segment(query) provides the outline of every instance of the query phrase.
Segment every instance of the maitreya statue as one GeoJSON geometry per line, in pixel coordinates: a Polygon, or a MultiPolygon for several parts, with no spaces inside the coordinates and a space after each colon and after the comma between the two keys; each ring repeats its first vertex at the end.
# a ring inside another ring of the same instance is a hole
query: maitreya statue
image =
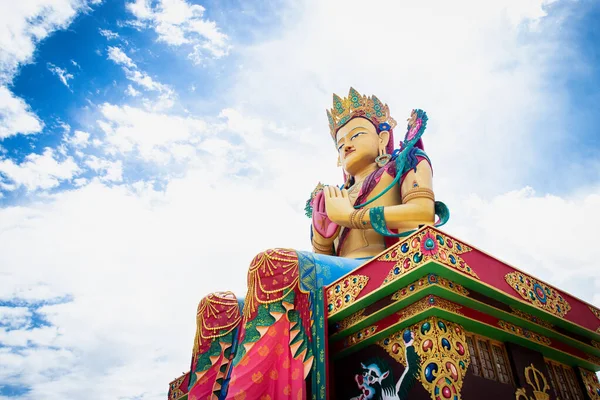
{"type": "MultiPolygon", "coordinates": [[[[339,166],[343,167],[344,183],[340,186],[317,186],[307,203],[307,215],[312,218],[311,240],[313,252],[277,248],[265,250],[254,257],[248,271],[248,291],[244,299],[238,299],[232,292],[219,292],[207,295],[199,304],[197,314],[197,331],[194,341],[188,399],[286,399],[325,398],[325,384],[327,369],[326,342],[326,308],[322,288],[366,262],[423,224],[433,224],[437,213],[440,217],[437,225],[443,224],[449,215],[445,206],[434,198],[431,163],[424,150],[421,138],[427,124],[427,115],[421,110],[412,110],[404,139],[395,149],[393,131],[397,122],[391,117],[388,106],[375,96],[367,97],[350,88],[348,97],[343,99],[334,94],[332,109],[327,112],[331,137],[337,149],[339,166]]],[[[413,342],[410,333],[405,338],[408,350],[413,342]]]]}

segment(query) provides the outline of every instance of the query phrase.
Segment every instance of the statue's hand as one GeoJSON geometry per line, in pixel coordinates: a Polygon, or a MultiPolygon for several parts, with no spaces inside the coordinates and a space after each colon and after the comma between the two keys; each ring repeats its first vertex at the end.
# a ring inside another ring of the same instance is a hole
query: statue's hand
{"type": "Polygon", "coordinates": [[[328,186],[324,188],[325,205],[326,213],[330,220],[337,224],[347,227],[351,227],[350,221],[350,217],[354,210],[349,197],[347,189],[342,190],[334,186],[328,186]]]}
{"type": "Polygon", "coordinates": [[[312,205],[313,209],[312,216],[312,223],[314,228],[316,232],[324,238],[329,239],[334,238],[339,231],[339,225],[331,221],[326,212],[324,192],[320,191],[313,200],[312,205]]]}

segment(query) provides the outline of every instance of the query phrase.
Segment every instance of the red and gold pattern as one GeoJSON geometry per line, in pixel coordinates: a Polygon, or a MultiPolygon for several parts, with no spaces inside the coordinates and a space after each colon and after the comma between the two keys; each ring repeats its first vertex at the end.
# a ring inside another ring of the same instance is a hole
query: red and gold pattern
{"type": "Polygon", "coordinates": [[[534,367],[533,362],[530,366],[525,368],[524,373],[526,381],[533,391],[534,397],[528,397],[526,388],[522,387],[517,389],[515,393],[515,400],[549,400],[550,396],[549,392],[550,387],[543,373],[534,367]]]}
{"type": "Polygon", "coordinates": [[[189,376],[188,372],[173,381],[169,384],[169,388],[168,399],[171,400],[177,400],[184,396],[187,392],[187,385],[189,376]]]}
{"type": "Polygon", "coordinates": [[[339,322],[339,328],[340,330],[344,330],[348,328],[353,326],[366,318],[365,314],[364,313],[365,311],[366,310],[362,309],[357,312],[345,318],[339,322]]]}
{"type": "Polygon", "coordinates": [[[468,290],[463,287],[462,286],[444,278],[438,276],[434,274],[430,274],[397,291],[392,296],[392,300],[400,300],[420,291],[425,288],[431,285],[438,285],[450,290],[461,295],[468,296],[469,294],[468,290]]]}
{"type": "Polygon", "coordinates": [[[537,280],[521,272],[514,271],[505,275],[505,280],[523,299],[543,310],[547,311],[562,318],[568,313],[571,308],[570,304],[563,297],[556,289],[537,280]]]}
{"type": "Polygon", "coordinates": [[[517,309],[511,306],[512,311],[512,315],[513,314],[523,319],[525,319],[536,324],[544,327],[549,329],[553,329],[555,327],[552,324],[539,318],[539,317],[533,315],[517,309]]]}
{"type": "Polygon", "coordinates": [[[508,332],[527,339],[541,344],[548,345],[552,343],[550,339],[544,336],[528,330],[518,326],[502,320],[498,320],[498,326],[508,332]]]}
{"type": "Polygon", "coordinates": [[[205,347],[212,339],[222,337],[226,335],[237,327],[241,319],[239,307],[236,297],[232,292],[216,292],[209,295],[202,299],[198,306],[196,320],[197,326],[193,349],[193,356],[197,355],[201,348],[205,347]]]}
{"type": "Polygon", "coordinates": [[[259,304],[269,304],[281,301],[285,297],[291,292],[298,288],[299,277],[297,253],[293,250],[289,249],[271,249],[258,254],[252,261],[248,273],[248,293],[244,307],[243,313],[246,318],[253,316],[256,311],[259,304]]]}
{"type": "MultiPolygon", "coordinates": [[[[421,372],[418,378],[422,385],[430,394],[432,400],[450,399],[455,400],[460,400],[463,381],[470,362],[470,357],[464,330],[460,325],[435,317],[431,317],[408,328],[414,335],[414,347],[421,361],[421,372]]],[[[386,350],[389,355],[401,364],[405,364],[403,330],[392,335],[376,343],[386,350]]]]}
{"type": "Polygon", "coordinates": [[[579,371],[584,385],[585,391],[588,396],[590,400],[600,400],[600,384],[597,375],[593,372],[579,367],[579,371]]]}
{"type": "Polygon", "coordinates": [[[335,314],[352,304],[365,287],[369,279],[369,277],[362,275],[350,275],[327,290],[327,305],[329,316],[335,315],[335,314]]]}
{"type": "Polygon", "coordinates": [[[470,247],[445,235],[430,228],[427,228],[411,236],[395,246],[393,250],[382,255],[376,260],[383,261],[395,261],[395,265],[390,271],[384,281],[383,285],[389,284],[403,274],[412,270],[428,262],[433,260],[478,279],[478,275],[472,269],[460,256],[461,254],[472,251],[470,247]]]}
{"type": "MultiPolygon", "coordinates": [[[[588,306],[591,312],[600,320],[600,310],[594,307],[590,306],[588,306]]],[[[596,332],[600,333],[600,326],[599,326],[596,331],[596,332]]]]}

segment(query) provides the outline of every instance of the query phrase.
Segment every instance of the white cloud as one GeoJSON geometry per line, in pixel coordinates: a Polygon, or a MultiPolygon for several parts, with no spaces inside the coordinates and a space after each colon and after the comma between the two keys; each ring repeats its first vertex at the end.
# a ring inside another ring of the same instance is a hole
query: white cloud
{"type": "MultiPolygon", "coordinates": [[[[176,95],[172,88],[154,80],[146,73],[140,70],[130,57],[128,57],[119,47],[108,46],[108,58],[118,65],[122,66],[127,78],[141,87],[149,91],[155,91],[159,93],[158,98],[151,100],[145,99],[144,103],[148,109],[159,111],[168,109],[173,106],[176,95]]],[[[132,96],[136,96],[140,93],[134,89],[130,84],[125,92],[132,96]]]]}
{"type": "Polygon", "coordinates": [[[108,152],[128,153],[136,149],[145,160],[164,161],[170,157],[169,152],[170,146],[177,143],[188,142],[194,138],[207,133],[207,123],[199,119],[188,117],[171,116],[166,114],[154,113],[141,109],[128,106],[121,107],[106,103],[100,107],[104,119],[97,122],[106,135],[106,142],[109,147],[108,152]]]}
{"type": "Polygon", "coordinates": [[[65,136],[64,139],[67,143],[77,148],[81,148],[86,147],[89,145],[90,134],[87,132],[79,130],[75,130],[72,136],[65,136]]]}
{"type": "Polygon", "coordinates": [[[57,76],[62,83],[68,88],[70,88],[68,81],[74,78],[75,77],[71,74],[65,69],[59,67],[51,63],[48,63],[47,66],[49,71],[50,71],[57,76]]]}
{"type": "Polygon", "coordinates": [[[111,40],[119,38],[119,34],[110,30],[106,29],[99,29],[100,34],[106,38],[106,39],[111,40]]]}
{"type": "Polygon", "coordinates": [[[101,158],[91,155],[84,163],[93,170],[98,173],[105,173],[100,176],[100,180],[104,182],[121,182],[123,179],[123,166],[121,160],[113,161],[101,158]]]}
{"type": "MultiPolygon", "coordinates": [[[[28,326],[29,320],[31,317],[31,311],[26,307],[14,307],[0,306],[0,328],[15,329],[26,327],[28,326]]],[[[0,337],[0,343],[4,342],[0,337]]]]}
{"type": "Polygon", "coordinates": [[[22,99],[15,96],[7,87],[0,85],[0,140],[18,133],[25,134],[32,134],[40,132],[44,126],[42,121],[32,112],[30,108],[22,99]]]}
{"type": "Polygon", "coordinates": [[[0,177],[3,175],[16,187],[24,186],[27,190],[32,191],[40,189],[49,189],[58,186],[60,182],[69,180],[79,173],[79,168],[71,157],[67,157],[61,161],[57,160],[52,149],[46,148],[42,154],[37,154],[33,153],[27,156],[23,162],[18,164],[9,159],[0,160],[0,177]]]}
{"type": "Polygon", "coordinates": [[[132,85],[128,85],[128,86],[125,92],[127,94],[130,96],[135,97],[139,96],[141,93],[134,88],[133,87],[132,85]]]}
{"type": "MultiPolygon", "coordinates": [[[[34,0],[30,1],[5,3],[0,10],[0,65],[0,139],[17,134],[30,134],[42,131],[43,124],[24,101],[11,93],[7,87],[11,82],[19,66],[31,62],[36,45],[42,40],[49,36],[53,31],[66,28],[71,22],[78,12],[86,8],[87,2],[82,0],[34,0]]],[[[63,83],[67,83],[66,77],[63,83]]]]}
{"type": "Polygon", "coordinates": [[[188,57],[196,64],[200,64],[206,58],[221,58],[227,55],[231,47],[228,36],[222,33],[215,22],[203,18],[205,8],[197,4],[191,4],[184,0],[159,0],[155,6],[144,0],[137,0],[127,4],[128,10],[136,17],[139,26],[151,26],[158,35],[158,40],[173,46],[188,45],[192,50],[188,57]]]}

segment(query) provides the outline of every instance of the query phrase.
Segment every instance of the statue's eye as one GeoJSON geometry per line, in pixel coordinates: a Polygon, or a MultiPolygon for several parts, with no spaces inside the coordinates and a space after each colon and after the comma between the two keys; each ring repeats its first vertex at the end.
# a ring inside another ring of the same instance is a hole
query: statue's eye
{"type": "Polygon", "coordinates": [[[341,151],[344,146],[344,144],[342,144],[338,146],[338,151],[341,151]]]}
{"type": "Polygon", "coordinates": [[[357,133],[353,135],[350,139],[351,140],[352,140],[359,136],[360,135],[366,133],[364,132],[357,132],[357,133]]]}

